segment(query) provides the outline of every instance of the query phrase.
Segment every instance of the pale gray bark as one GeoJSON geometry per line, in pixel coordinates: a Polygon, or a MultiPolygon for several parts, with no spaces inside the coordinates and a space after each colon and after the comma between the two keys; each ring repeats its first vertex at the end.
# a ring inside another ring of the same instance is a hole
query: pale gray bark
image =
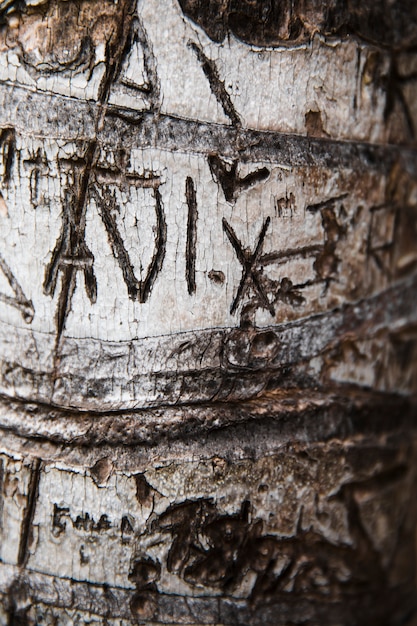
{"type": "Polygon", "coordinates": [[[91,624],[321,624],[377,625],[406,623],[415,612],[416,444],[415,430],[417,375],[416,305],[417,165],[414,132],[417,118],[417,10],[413,2],[375,3],[299,3],[101,0],[0,1],[0,624],[9,626],[91,624]]]}

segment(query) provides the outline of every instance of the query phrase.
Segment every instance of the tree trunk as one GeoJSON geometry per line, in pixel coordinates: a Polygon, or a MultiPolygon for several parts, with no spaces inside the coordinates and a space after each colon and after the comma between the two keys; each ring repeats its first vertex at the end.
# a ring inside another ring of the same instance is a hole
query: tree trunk
{"type": "Polygon", "coordinates": [[[156,624],[386,625],[407,623],[416,608],[415,553],[416,504],[417,276],[417,164],[414,132],[417,121],[417,6],[413,0],[314,3],[310,1],[156,0],[1,0],[0,11],[0,625],[156,624]]]}

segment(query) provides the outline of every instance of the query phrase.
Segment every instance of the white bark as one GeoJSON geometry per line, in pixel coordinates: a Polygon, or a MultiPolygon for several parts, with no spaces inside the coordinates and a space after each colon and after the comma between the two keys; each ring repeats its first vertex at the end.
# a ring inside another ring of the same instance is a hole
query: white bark
{"type": "Polygon", "coordinates": [[[294,8],[303,29],[291,36],[292,12],[274,32],[269,22],[239,22],[227,2],[212,25],[198,2],[169,0],[159,2],[39,0],[25,3],[0,2],[0,403],[1,453],[0,562],[1,624],[60,624],[148,622],[250,624],[318,623],[381,624],[386,615],[392,625],[412,613],[415,601],[412,546],[415,521],[414,425],[416,382],[416,152],[412,133],[416,123],[415,10],[407,4],[388,14],[384,42],[372,24],[383,9],[363,7],[372,17],[330,26],[317,7],[294,8]]]}

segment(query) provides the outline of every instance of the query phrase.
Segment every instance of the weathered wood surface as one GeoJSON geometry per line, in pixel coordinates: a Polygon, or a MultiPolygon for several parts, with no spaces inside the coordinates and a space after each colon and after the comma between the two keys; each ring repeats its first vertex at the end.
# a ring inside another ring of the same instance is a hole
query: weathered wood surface
{"type": "Polygon", "coordinates": [[[417,120],[417,6],[413,1],[345,3],[285,2],[82,0],[0,1],[0,623],[8,626],[44,624],[283,624],[403,624],[415,611],[417,316],[417,165],[415,135],[417,120]]]}

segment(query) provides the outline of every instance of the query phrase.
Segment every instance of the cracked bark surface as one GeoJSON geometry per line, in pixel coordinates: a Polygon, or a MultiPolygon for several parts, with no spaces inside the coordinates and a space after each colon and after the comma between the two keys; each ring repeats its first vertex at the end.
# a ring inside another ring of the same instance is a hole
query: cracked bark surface
{"type": "Polygon", "coordinates": [[[417,119],[417,16],[415,2],[314,2],[159,0],[2,0],[0,7],[0,620],[1,626],[170,624],[175,625],[393,625],[410,623],[417,609],[415,554],[416,523],[417,257],[417,157],[415,135],[417,119]]]}

